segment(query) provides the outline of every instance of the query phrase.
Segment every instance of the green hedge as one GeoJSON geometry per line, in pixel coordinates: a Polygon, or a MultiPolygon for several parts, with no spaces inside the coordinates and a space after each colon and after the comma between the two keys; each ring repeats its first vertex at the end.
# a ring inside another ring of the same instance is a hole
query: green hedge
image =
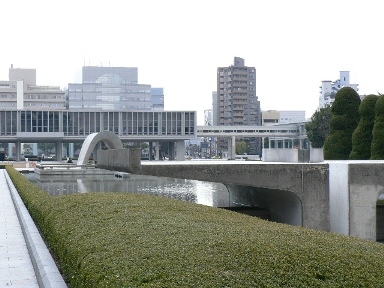
{"type": "Polygon", "coordinates": [[[72,287],[342,287],[382,287],[384,282],[383,265],[384,246],[382,244],[341,235],[275,223],[221,209],[155,196],[126,193],[86,193],[52,197],[31,183],[22,175],[12,168],[6,167],[38,226],[43,226],[42,230],[47,241],[58,258],[62,271],[72,287]]]}

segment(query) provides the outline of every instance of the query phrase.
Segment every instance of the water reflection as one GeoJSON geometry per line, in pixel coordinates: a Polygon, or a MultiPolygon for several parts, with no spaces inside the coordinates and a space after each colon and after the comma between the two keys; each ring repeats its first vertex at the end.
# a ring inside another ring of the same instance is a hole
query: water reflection
{"type": "Polygon", "coordinates": [[[75,193],[96,192],[127,192],[157,195],[200,204],[217,207],[231,207],[229,193],[224,184],[184,179],[178,179],[162,177],[158,177],[143,175],[129,174],[122,178],[117,178],[113,175],[107,175],[95,177],[93,176],[82,176],[82,178],[64,177],[41,179],[36,179],[35,173],[25,174],[27,178],[33,182],[53,196],[75,193]]]}

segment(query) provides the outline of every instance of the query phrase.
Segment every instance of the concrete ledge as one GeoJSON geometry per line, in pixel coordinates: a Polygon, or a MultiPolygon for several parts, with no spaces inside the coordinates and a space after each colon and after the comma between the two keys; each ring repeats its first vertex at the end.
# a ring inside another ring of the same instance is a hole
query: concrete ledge
{"type": "Polygon", "coordinates": [[[24,204],[7,172],[5,170],[5,175],[11,194],[22,229],[27,246],[32,262],[37,278],[38,283],[40,287],[46,287],[63,288],[67,286],[58,269],[37,228],[34,222],[24,204]]]}

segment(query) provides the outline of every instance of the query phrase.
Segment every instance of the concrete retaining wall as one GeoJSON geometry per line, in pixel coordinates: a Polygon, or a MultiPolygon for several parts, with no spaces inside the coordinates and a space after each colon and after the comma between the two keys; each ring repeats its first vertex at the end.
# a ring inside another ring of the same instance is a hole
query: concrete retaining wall
{"type": "Polygon", "coordinates": [[[323,149],[291,149],[283,148],[269,149],[263,148],[263,162],[277,162],[300,163],[319,163],[324,161],[323,153],[323,149]]]}
{"type": "MultiPolygon", "coordinates": [[[[380,195],[384,193],[384,161],[330,161],[326,163],[308,163],[304,164],[292,163],[249,163],[235,161],[231,163],[221,162],[224,164],[204,164],[190,162],[181,164],[172,162],[152,164],[148,162],[141,166],[141,174],[148,175],[223,183],[232,192],[231,197],[246,198],[253,199],[255,206],[267,209],[271,212],[271,220],[296,225],[302,223],[303,227],[334,232],[374,241],[384,238],[384,233],[382,207],[377,208],[377,201],[380,195]]],[[[119,161],[115,160],[114,166],[108,167],[120,171],[129,171],[125,166],[127,162],[119,162],[121,166],[115,165],[119,161]]],[[[109,163],[106,159],[104,163],[109,163]]]]}
{"type": "Polygon", "coordinates": [[[150,163],[142,165],[142,174],[148,175],[186,179],[191,179],[237,185],[279,190],[280,191],[275,193],[293,193],[300,199],[302,210],[302,226],[308,228],[329,231],[329,185],[328,164],[275,164],[271,163],[249,164],[242,162],[237,163],[212,165],[208,164],[174,164],[171,162],[164,164],[156,163],[156,165],[150,165],[150,163]]]}
{"type": "Polygon", "coordinates": [[[310,158],[309,162],[312,163],[317,163],[324,162],[324,153],[323,148],[311,148],[310,150],[309,148],[310,154],[310,158]]]}
{"type": "Polygon", "coordinates": [[[97,168],[126,172],[130,173],[141,174],[141,150],[138,148],[130,148],[128,149],[117,149],[99,150],[97,157],[97,168]]]}
{"type": "Polygon", "coordinates": [[[377,224],[376,217],[376,207],[379,196],[384,190],[384,163],[354,163],[349,165],[349,199],[350,203],[349,212],[349,223],[350,235],[357,237],[376,241],[377,224]]]}
{"type": "Polygon", "coordinates": [[[298,163],[298,149],[291,149],[278,148],[274,149],[263,149],[262,157],[264,162],[283,162],[298,163]]]}

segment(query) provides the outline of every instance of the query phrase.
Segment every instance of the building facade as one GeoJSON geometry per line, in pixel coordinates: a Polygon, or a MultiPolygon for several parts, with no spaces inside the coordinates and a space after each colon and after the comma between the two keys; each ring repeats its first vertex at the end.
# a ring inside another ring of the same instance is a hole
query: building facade
{"type": "Polygon", "coordinates": [[[244,58],[236,57],[234,59],[234,65],[227,67],[218,67],[217,72],[217,125],[260,125],[261,119],[260,103],[256,94],[256,71],[255,67],[251,67],[245,66],[244,58]]]}
{"type": "Polygon", "coordinates": [[[36,69],[29,69],[15,68],[11,67],[9,70],[9,81],[0,81],[0,109],[7,110],[12,110],[16,109],[21,110],[47,110],[51,109],[62,110],[66,110],[66,101],[65,92],[57,86],[40,86],[36,85],[36,69]]]}
{"type": "Polygon", "coordinates": [[[285,110],[282,110],[278,111],[280,116],[279,119],[279,124],[301,123],[306,121],[306,113],[304,110],[300,111],[293,111],[285,110]]]}
{"type": "MultiPolygon", "coordinates": [[[[215,124],[221,126],[239,126],[237,125],[254,126],[261,125],[261,116],[260,103],[256,94],[256,71],[255,67],[251,67],[245,66],[245,62],[243,58],[238,57],[234,57],[234,61],[233,65],[226,67],[221,67],[217,68],[217,86],[216,107],[217,111],[213,112],[216,118],[215,124]]],[[[250,154],[260,154],[261,151],[260,138],[243,138],[248,144],[247,152],[250,154]]],[[[218,149],[222,151],[227,145],[222,141],[218,141],[218,149]]]]}
{"type": "Polygon", "coordinates": [[[67,97],[68,105],[68,109],[93,110],[126,110],[149,111],[164,111],[164,94],[162,88],[153,88],[148,84],[138,84],[138,68],[134,67],[110,67],[84,66],[82,69],[82,83],[74,83],[68,84],[67,97]]]}
{"type": "Polygon", "coordinates": [[[218,106],[217,99],[217,91],[213,91],[212,94],[212,117],[213,125],[216,126],[218,125],[217,120],[217,111],[218,113],[217,104],[218,106]]]}
{"type": "Polygon", "coordinates": [[[280,115],[280,114],[278,111],[274,110],[269,110],[267,111],[263,111],[262,114],[262,126],[269,126],[274,125],[279,123],[280,115]]]}
{"type": "MultiPolygon", "coordinates": [[[[64,143],[82,143],[89,134],[104,131],[113,131],[122,141],[131,142],[149,142],[156,152],[156,158],[160,159],[160,153],[169,155],[171,159],[183,160],[185,151],[184,140],[196,139],[196,113],[192,111],[152,112],[134,111],[78,111],[70,110],[66,111],[60,110],[34,111],[18,110],[0,110],[0,143],[6,143],[15,144],[15,157],[19,162],[21,155],[21,143],[56,143],[56,159],[61,159],[63,155],[62,151],[64,143]]],[[[8,155],[12,157],[13,149],[8,149],[8,155]]]]}
{"type": "Polygon", "coordinates": [[[340,71],[340,78],[335,81],[326,80],[322,81],[322,83],[320,87],[319,108],[323,108],[327,105],[332,105],[335,99],[336,94],[341,88],[345,87],[349,87],[353,88],[358,94],[359,89],[358,86],[360,84],[351,84],[350,81],[350,72],[348,71],[340,71]]]}

